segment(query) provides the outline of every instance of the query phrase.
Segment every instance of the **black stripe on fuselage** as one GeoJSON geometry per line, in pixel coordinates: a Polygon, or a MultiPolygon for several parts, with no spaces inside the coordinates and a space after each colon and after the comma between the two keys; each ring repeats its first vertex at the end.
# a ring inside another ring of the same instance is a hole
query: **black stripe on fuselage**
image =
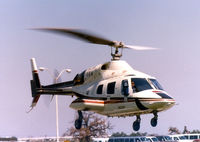
{"type": "Polygon", "coordinates": [[[155,93],[165,99],[172,99],[172,98],[164,93],[155,93]]]}
{"type": "Polygon", "coordinates": [[[135,99],[136,104],[139,109],[142,110],[147,110],[148,108],[143,105],[140,101],[139,99],[135,99]]]}

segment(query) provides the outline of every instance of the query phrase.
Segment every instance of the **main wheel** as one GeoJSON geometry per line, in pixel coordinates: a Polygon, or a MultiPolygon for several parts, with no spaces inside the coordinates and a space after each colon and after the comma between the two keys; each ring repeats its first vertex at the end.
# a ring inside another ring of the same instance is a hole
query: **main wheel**
{"type": "Polygon", "coordinates": [[[138,131],[140,128],[140,121],[136,121],[138,120],[134,121],[133,125],[133,129],[134,131],[138,131]]]}
{"type": "Polygon", "coordinates": [[[151,125],[152,127],[156,127],[157,125],[157,120],[159,119],[156,118],[152,118],[151,121],[151,125]]]}
{"type": "Polygon", "coordinates": [[[77,119],[76,121],[75,119],[75,128],[79,130],[80,128],[81,130],[82,124],[82,120],[81,119],[77,119]]]}

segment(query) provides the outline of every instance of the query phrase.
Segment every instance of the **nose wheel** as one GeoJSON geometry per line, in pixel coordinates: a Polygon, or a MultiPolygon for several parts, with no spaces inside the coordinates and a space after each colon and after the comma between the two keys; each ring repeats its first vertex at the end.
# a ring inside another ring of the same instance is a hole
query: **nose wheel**
{"type": "Polygon", "coordinates": [[[78,112],[79,118],[75,120],[75,124],[74,124],[76,129],[81,129],[83,120],[83,116],[81,111],[79,109],[78,112]]]}
{"type": "Polygon", "coordinates": [[[135,121],[133,123],[133,129],[134,131],[138,131],[140,129],[140,125],[141,119],[139,115],[135,116],[137,117],[135,121]]]}
{"type": "Polygon", "coordinates": [[[157,122],[158,118],[157,112],[152,113],[154,114],[154,116],[151,120],[151,125],[152,127],[156,127],[157,126],[157,122]]]}

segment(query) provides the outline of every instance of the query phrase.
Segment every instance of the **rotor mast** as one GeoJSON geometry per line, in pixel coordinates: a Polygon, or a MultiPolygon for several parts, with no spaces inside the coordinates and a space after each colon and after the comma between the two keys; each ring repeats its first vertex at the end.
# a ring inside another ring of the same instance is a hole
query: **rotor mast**
{"type": "Polygon", "coordinates": [[[120,60],[121,56],[122,56],[123,44],[122,42],[119,42],[119,44],[117,44],[117,41],[114,46],[111,46],[111,52],[112,60],[120,60]],[[119,53],[119,48],[121,48],[121,50],[119,53]],[[115,48],[114,52],[113,49],[113,48],[115,48]]]}

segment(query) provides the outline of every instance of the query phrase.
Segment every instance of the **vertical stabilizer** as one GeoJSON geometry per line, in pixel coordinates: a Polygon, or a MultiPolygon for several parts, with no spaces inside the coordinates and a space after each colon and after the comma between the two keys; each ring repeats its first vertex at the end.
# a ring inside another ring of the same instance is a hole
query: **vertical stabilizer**
{"type": "MultiPolygon", "coordinates": [[[[40,79],[39,78],[38,71],[36,63],[35,58],[31,58],[31,62],[32,72],[33,80],[35,83],[36,88],[41,88],[40,79]]],[[[34,97],[34,96],[33,95],[33,97],[34,97]]]]}
{"type": "Polygon", "coordinates": [[[36,63],[35,58],[31,58],[31,64],[32,72],[33,80],[31,80],[31,87],[33,100],[31,106],[33,109],[34,105],[35,107],[40,97],[40,95],[37,90],[41,88],[40,80],[39,78],[38,71],[36,63]]]}

